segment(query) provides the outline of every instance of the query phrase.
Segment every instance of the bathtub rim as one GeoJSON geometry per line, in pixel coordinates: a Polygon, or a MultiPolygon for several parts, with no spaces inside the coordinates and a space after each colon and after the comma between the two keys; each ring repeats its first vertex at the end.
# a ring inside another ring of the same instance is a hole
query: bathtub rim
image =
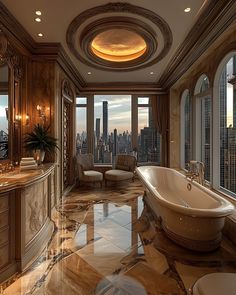
{"type": "MultiPolygon", "coordinates": [[[[146,178],[142,173],[147,169],[169,170],[176,174],[180,177],[185,178],[186,176],[172,168],[156,166],[143,166],[135,168],[138,176],[140,180],[143,184],[146,189],[151,193],[153,197],[157,199],[163,206],[183,214],[188,215],[195,217],[199,216],[203,218],[218,218],[225,217],[231,214],[235,208],[232,203],[211,190],[199,184],[195,181],[189,181],[192,185],[203,191],[207,193],[214,199],[219,202],[219,206],[215,208],[202,209],[198,208],[185,207],[185,206],[173,203],[163,198],[154,186],[146,178]]],[[[188,180],[186,179],[186,183],[188,180]]]]}

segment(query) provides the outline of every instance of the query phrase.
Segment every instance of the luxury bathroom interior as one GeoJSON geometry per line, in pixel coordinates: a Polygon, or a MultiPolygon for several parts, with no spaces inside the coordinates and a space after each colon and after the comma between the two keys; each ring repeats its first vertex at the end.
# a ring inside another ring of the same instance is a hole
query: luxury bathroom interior
{"type": "Polygon", "coordinates": [[[119,0],[56,1],[0,0],[0,294],[11,295],[127,295],[236,295],[236,35],[236,0],[119,0]]]}

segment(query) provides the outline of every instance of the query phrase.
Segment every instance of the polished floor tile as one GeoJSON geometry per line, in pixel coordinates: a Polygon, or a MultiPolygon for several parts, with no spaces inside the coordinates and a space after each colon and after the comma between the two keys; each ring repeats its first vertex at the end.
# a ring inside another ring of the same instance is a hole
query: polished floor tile
{"type": "Polygon", "coordinates": [[[177,245],[167,238],[161,228],[159,220],[155,220],[152,214],[144,205],[142,200],[143,188],[137,179],[136,182],[118,186],[102,188],[84,187],[78,188],[71,192],[54,211],[52,216],[56,226],[54,235],[50,243],[37,260],[23,273],[16,276],[13,280],[3,283],[5,295],[85,295],[89,294],[106,295],[176,295],[187,294],[188,290],[196,280],[205,274],[215,272],[236,272],[236,247],[224,237],[221,247],[217,250],[209,253],[198,253],[187,250],[177,245]]]}

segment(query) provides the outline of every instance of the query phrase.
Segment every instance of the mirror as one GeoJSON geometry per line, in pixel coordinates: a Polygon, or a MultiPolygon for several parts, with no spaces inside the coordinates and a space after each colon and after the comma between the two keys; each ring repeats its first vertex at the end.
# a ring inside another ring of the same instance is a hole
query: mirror
{"type": "Polygon", "coordinates": [[[9,97],[9,69],[7,64],[2,64],[4,65],[0,65],[0,160],[3,160],[8,159],[8,146],[9,130],[8,117],[9,97]]]}

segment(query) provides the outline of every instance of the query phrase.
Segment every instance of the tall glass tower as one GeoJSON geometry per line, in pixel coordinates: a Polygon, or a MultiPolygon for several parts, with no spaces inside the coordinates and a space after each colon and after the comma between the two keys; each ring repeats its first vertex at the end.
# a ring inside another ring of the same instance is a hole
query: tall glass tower
{"type": "Polygon", "coordinates": [[[108,101],[103,101],[103,139],[104,143],[107,143],[108,139],[108,101]]]}

